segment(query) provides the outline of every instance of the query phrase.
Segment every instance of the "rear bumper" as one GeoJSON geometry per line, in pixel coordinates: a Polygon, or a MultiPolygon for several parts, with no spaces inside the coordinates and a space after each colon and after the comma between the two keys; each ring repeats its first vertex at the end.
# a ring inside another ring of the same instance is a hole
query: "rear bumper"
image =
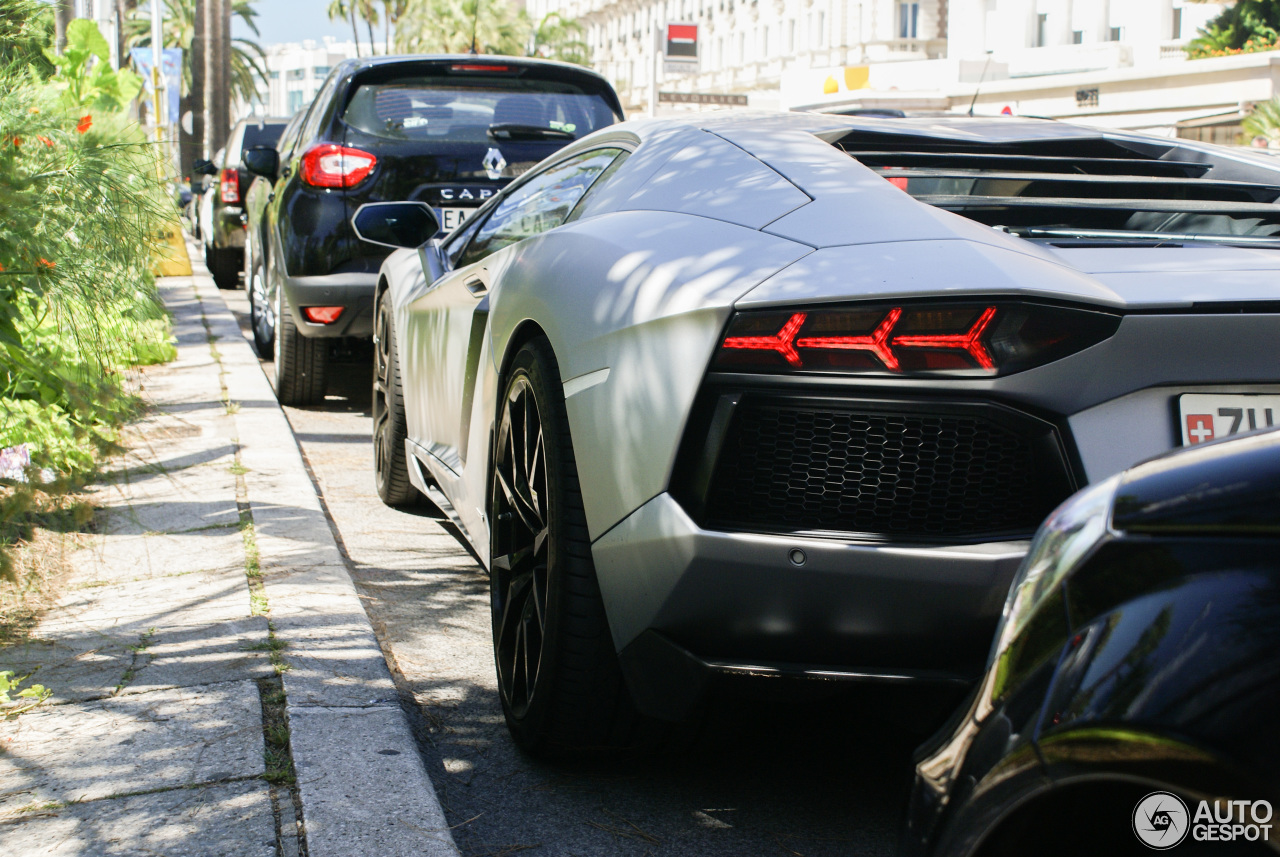
{"type": "Polygon", "coordinates": [[[328,338],[351,337],[368,339],[372,337],[373,325],[373,306],[377,280],[377,273],[347,273],[304,277],[285,277],[282,281],[284,296],[299,330],[304,336],[328,338]],[[335,323],[327,325],[308,323],[301,309],[312,306],[343,306],[344,311],[335,323]]]}
{"type": "Polygon", "coordinates": [[[695,703],[706,673],[740,673],[881,682],[967,683],[981,674],[1009,584],[1029,544],[1025,541],[942,547],[855,543],[833,539],[709,531],[699,528],[668,494],[660,494],[594,543],[593,554],[613,637],[638,705],[651,715],[679,720],[695,703]]]}

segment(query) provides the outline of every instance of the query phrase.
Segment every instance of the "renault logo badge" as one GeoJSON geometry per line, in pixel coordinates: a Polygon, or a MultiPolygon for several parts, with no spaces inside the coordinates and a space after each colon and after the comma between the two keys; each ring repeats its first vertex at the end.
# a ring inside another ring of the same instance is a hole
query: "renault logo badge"
{"type": "Polygon", "coordinates": [[[490,179],[496,180],[502,177],[502,172],[507,165],[507,163],[501,152],[496,148],[489,148],[481,163],[485,169],[487,174],[490,179]]]}

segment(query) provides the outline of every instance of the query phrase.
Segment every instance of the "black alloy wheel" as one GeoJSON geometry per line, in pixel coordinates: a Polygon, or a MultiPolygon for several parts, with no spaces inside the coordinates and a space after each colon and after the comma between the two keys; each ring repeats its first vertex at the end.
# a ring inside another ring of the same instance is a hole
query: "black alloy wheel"
{"type": "Polygon", "coordinates": [[[254,344],[258,357],[265,359],[274,358],[275,314],[266,294],[266,282],[262,263],[257,254],[246,249],[246,261],[245,284],[250,304],[250,318],[254,344]]]}
{"type": "Polygon", "coordinates": [[[620,748],[634,745],[644,722],[632,705],[620,671],[595,573],[557,363],[548,342],[537,338],[519,349],[505,380],[492,463],[491,552],[491,615],[499,693],[508,727],[516,743],[527,752],[543,756],[558,750],[620,748]]]}
{"type": "Polygon", "coordinates": [[[376,488],[381,499],[387,506],[400,507],[414,504],[421,497],[409,478],[405,446],[407,430],[401,377],[395,343],[393,317],[389,290],[385,290],[379,295],[375,315],[374,355],[372,400],[373,438],[376,488]]]}

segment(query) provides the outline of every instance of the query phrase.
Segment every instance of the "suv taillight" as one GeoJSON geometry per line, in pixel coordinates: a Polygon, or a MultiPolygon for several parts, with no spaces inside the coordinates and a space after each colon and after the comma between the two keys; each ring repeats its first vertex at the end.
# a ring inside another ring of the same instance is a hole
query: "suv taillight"
{"type": "Polygon", "coordinates": [[[1107,312],[1026,303],[993,301],[977,303],[887,304],[832,308],[754,311],[735,313],[712,366],[717,371],[782,373],[811,372],[870,375],[1003,375],[1039,366],[1088,347],[1112,336],[1119,324],[1119,317],[1107,312]]]}
{"type": "Polygon", "coordinates": [[[220,195],[222,203],[239,203],[241,200],[239,182],[239,175],[236,169],[228,168],[222,170],[220,176],[220,195]]]}
{"type": "Polygon", "coordinates": [[[315,187],[340,189],[354,187],[370,175],[377,163],[377,158],[373,155],[358,149],[332,144],[320,144],[307,151],[301,159],[301,178],[307,184],[315,187]]]}

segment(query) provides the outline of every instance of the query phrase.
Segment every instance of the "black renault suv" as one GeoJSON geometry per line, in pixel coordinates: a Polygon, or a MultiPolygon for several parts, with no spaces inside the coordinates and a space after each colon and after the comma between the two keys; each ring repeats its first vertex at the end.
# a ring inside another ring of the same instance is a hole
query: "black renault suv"
{"type": "Polygon", "coordinates": [[[445,231],[457,226],[484,201],[524,171],[581,136],[622,119],[622,109],[615,91],[602,76],[580,67],[532,59],[486,56],[384,57],[347,61],[335,67],[304,116],[295,118],[274,148],[246,149],[244,162],[257,176],[245,203],[249,216],[245,268],[256,345],[261,355],[274,354],[278,398],[285,404],[312,404],[324,399],[326,368],[336,348],[350,353],[351,340],[371,339],[374,293],[379,266],[393,248],[360,239],[351,226],[352,217],[364,203],[399,200],[421,201],[433,207],[445,231]]]}

